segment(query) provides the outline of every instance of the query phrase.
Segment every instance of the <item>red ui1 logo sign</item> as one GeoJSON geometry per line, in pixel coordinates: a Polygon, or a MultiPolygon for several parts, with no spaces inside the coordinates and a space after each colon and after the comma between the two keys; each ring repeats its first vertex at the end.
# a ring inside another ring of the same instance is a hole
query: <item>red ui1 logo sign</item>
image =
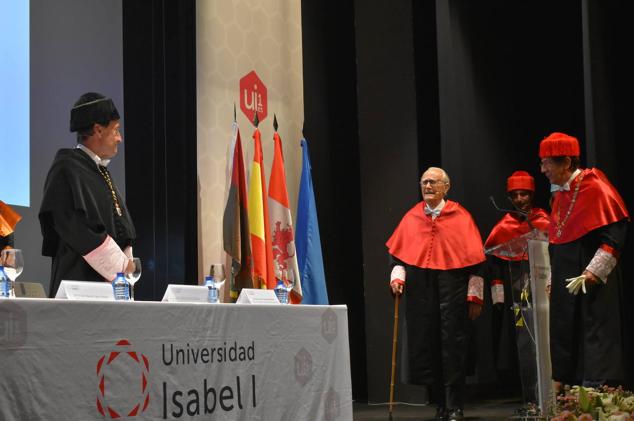
{"type": "Polygon", "coordinates": [[[240,108],[247,118],[252,122],[254,121],[255,112],[257,111],[258,119],[261,122],[267,117],[267,89],[266,87],[255,72],[256,71],[252,71],[240,79],[239,88],[240,86],[240,108]]]}

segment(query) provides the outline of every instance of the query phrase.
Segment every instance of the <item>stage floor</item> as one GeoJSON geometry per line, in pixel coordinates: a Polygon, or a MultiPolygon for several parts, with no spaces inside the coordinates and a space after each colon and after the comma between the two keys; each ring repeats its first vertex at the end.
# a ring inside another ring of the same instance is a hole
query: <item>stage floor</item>
{"type": "MultiPolygon", "coordinates": [[[[477,402],[471,401],[466,404],[464,412],[467,420],[498,421],[510,419],[522,404],[521,400],[513,398],[496,398],[498,399],[484,400],[477,402]]],[[[414,421],[433,420],[435,413],[435,407],[431,406],[427,406],[402,404],[398,404],[393,407],[392,421],[414,421]]],[[[388,404],[380,404],[354,403],[353,408],[353,417],[355,421],[388,420],[388,404]]]]}

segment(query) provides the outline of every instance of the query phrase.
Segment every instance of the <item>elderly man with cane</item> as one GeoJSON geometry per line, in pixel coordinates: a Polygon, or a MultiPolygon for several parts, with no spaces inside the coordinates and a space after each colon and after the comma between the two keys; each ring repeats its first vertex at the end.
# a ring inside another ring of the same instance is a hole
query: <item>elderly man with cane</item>
{"type": "Polygon", "coordinates": [[[398,304],[398,296],[404,293],[406,284],[405,307],[407,346],[407,383],[427,386],[431,402],[437,405],[436,420],[449,421],[463,420],[465,370],[468,340],[467,323],[480,315],[483,301],[483,279],[478,275],[481,264],[485,259],[480,234],[469,212],[456,202],[444,199],[450,187],[450,180],[444,169],[432,167],[424,172],[420,181],[421,191],[424,199],[407,212],[386,244],[392,261],[390,287],[398,304]]]}

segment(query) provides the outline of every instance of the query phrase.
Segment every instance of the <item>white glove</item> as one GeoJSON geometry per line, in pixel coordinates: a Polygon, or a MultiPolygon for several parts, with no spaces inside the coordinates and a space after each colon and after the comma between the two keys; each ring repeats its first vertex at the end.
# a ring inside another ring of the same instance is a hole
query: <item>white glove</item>
{"type": "Polygon", "coordinates": [[[581,275],[573,278],[569,278],[565,280],[568,283],[566,287],[570,294],[577,295],[580,289],[582,289],[583,293],[586,294],[586,284],[585,286],[586,277],[585,275],[581,275]]]}

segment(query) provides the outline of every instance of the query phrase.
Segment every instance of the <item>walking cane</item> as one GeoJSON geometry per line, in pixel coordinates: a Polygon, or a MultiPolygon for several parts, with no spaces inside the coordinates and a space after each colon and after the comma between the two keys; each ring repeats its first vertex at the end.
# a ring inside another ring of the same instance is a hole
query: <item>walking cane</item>
{"type": "Polygon", "coordinates": [[[389,415],[391,420],[392,414],[394,388],[396,365],[396,356],[398,336],[398,326],[399,302],[400,294],[395,294],[394,309],[394,317],[393,332],[392,347],[391,370],[390,388],[389,397],[389,415]]]}

